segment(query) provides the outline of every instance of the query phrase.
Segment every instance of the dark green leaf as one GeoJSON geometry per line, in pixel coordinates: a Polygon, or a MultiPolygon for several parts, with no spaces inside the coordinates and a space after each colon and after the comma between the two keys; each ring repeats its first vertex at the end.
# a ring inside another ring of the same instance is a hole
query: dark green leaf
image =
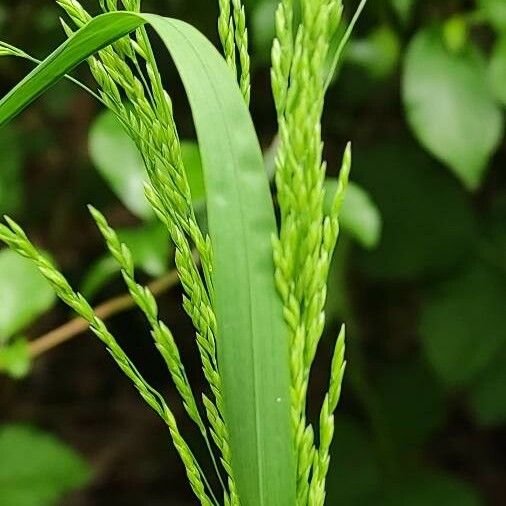
{"type": "Polygon", "coordinates": [[[259,0],[256,4],[252,12],[251,20],[252,24],[252,39],[256,52],[263,63],[267,63],[269,58],[275,34],[275,15],[278,4],[278,0],[259,0]]]}
{"type": "Polygon", "coordinates": [[[422,471],[400,479],[382,501],[379,501],[378,506],[427,506],[431,505],[458,506],[483,506],[484,504],[476,490],[470,485],[459,479],[445,474],[427,471],[422,471]]]}
{"type": "Polygon", "coordinates": [[[414,7],[416,6],[418,0],[390,0],[393,7],[399,18],[404,25],[410,22],[413,16],[414,7]]]}
{"type": "Polygon", "coordinates": [[[5,425],[0,427],[0,504],[14,506],[52,506],[58,502],[64,494],[72,490],[85,485],[90,477],[90,470],[87,464],[70,448],[53,437],[34,428],[18,425],[5,425]]]}
{"type": "Polygon", "coordinates": [[[479,5],[485,13],[489,21],[498,31],[502,32],[506,31],[506,3],[502,0],[477,0],[479,5]]]}
{"type": "Polygon", "coordinates": [[[506,279],[496,270],[488,266],[477,263],[456,277],[438,287],[428,299],[422,311],[420,331],[425,352],[438,376],[450,387],[466,385],[472,381],[490,365],[496,355],[506,343],[506,320],[504,316],[504,302],[506,298],[506,279]]]}
{"type": "Polygon", "coordinates": [[[241,500],[244,504],[259,505],[294,506],[295,481],[289,391],[289,353],[281,307],[274,283],[271,235],[277,232],[269,185],[260,148],[249,113],[233,77],[222,58],[202,36],[195,33],[193,47],[189,47],[184,37],[194,34],[193,29],[173,28],[166,23],[155,28],[170,46],[183,44],[184,52],[171,51],[188,93],[194,116],[204,170],[209,228],[214,251],[214,273],[219,334],[219,363],[225,394],[225,407],[231,439],[231,448],[241,500]]]}
{"type": "Polygon", "coordinates": [[[408,279],[441,273],[459,263],[467,257],[473,244],[475,231],[473,214],[465,192],[452,178],[407,139],[402,138],[393,142],[387,140],[369,150],[360,149],[355,156],[354,177],[370,194],[379,209],[383,224],[381,240],[379,247],[360,256],[361,263],[368,274],[376,278],[408,279]]]}
{"type": "Polygon", "coordinates": [[[356,421],[342,417],[337,417],[336,420],[331,465],[327,487],[328,498],[326,503],[334,505],[359,506],[373,504],[372,498],[377,492],[381,484],[381,472],[378,460],[374,453],[372,441],[356,421]]]}
{"type": "Polygon", "coordinates": [[[506,422],[506,397],[505,393],[506,379],[506,347],[504,347],[498,355],[483,372],[474,385],[470,388],[469,399],[469,404],[478,423],[481,425],[488,427],[500,426],[506,422]]]}
{"type": "Polygon", "coordinates": [[[0,160],[0,214],[11,214],[17,212],[22,202],[23,195],[22,174],[21,174],[23,159],[19,135],[15,129],[9,127],[0,130],[0,153],[4,154],[0,160]]]}
{"type": "Polygon", "coordinates": [[[55,301],[55,295],[50,285],[41,275],[31,262],[19,256],[11,250],[1,250],[0,255],[0,338],[0,344],[5,343],[9,337],[26,327],[42,314],[49,310],[55,301]]]}
{"type": "Polygon", "coordinates": [[[416,136],[426,149],[451,168],[468,189],[475,189],[480,185],[491,156],[496,149],[501,138],[503,129],[503,119],[502,114],[489,88],[485,61],[476,48],[470,44],[460,53],[452,53],[445,47],[440,30],[431,28],[419,32],[412,41],[406,54],[405,69],[403,81],[403,96],[407,118],[416,136]]]}
{"type": "Polygon", "coordinates": [[[404,358],[403,362],[396,365],[386,365],[375,382],[383,413],[385,418],[384,425],[388,427],[389,435],[395,440],[397,453],[412,455],[437,430],[443,427],[445,416],[445,410],[443,394],[440,387],[427,367],[417,359],[413,360],[404,358]]]}
{"type": "Polygon", "coordinates": [[[348,273],[350,252],[352,251],[350,238],[345,237],[341,237],[337,244],[331,263],[328,279],[328,286],[325,310],[326,318],[328,324],[335,323],[343,320],[343,316],[349,311],[349,300],[348,273]]]}

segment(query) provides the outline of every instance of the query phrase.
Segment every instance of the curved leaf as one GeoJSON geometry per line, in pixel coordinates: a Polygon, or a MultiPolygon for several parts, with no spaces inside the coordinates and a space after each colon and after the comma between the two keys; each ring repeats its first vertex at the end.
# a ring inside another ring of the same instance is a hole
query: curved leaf
{"type": "Polygon", "coordinates": [[[403,82],[403,96],[408,121],[419,141],[435,156],[450,167],[468,189],[477,189],[485,173],[490,158],[498,146],[503,130],[503,119],[500,108],[495,101],[489,86],[485,61],[478,51],[471,43],[460,52],[451,52],[444,44],[441,33],[438,29],[429,28],[418,33],[411,43],[406,54],[405,70],[403,82]]]}

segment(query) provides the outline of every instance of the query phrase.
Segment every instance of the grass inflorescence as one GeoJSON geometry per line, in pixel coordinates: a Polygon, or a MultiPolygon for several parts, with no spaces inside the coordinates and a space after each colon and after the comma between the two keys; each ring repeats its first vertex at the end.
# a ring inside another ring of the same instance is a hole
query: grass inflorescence
{"type": "MultiPolygon", "coordinates": [[[[0,239],[21,255],[32,260],[63,302],[84,318],[146,402],[166,422],[175,447],[185,467],[192,490],[201,504],[233,506],[323,506],[334,426],[334,414],[339,401],[345,365],[345,332],[343,327],[335,346],[328,389],[322,404],[317,429],[308,420],[306,409],[309,379],[325,323],[325,308],[328,271],[339,233],[339,217],[351,166],[351,147],[345,147],[338,184],[330,212],[324,212],[326,164],[323,159],[322,120],[325,96],[329,83],[328,67],[334,68],[343,44],[334,56],[330,54],[331,43],[342,20],[342,0],[300,0],[300,13],[296,12],[293,0],[281,0],[276,14],[276,37],[272,50],[272,87],[279,127],[275,180],[280,214],[280,229],[274,234],[266,223],[271,221],[275,231],[274,212],[263,167],[259,179],[249,179],[261,203],[266,191],[268,202],[262,217],[271,266],[264,260],[247,264],[251,285],[272,291],[272,300],[265,294],[265,300],[250,288],[244,290],[247,312],[241,315],[252,335],[243,351],[252,370],[224,367],[234,355],[220,355],[220,339],[228,322],[219,321],[223,294],[216,288],[217,258],[223,259],[223,250],[213,250],[213,231],[203,232],[197,221],[170,98],[163,85],[147,33],[141,22],[130,35],[123,36],[86,59],[99,90],[90,92],[115,114],[141,153],[147,173],[145,195],[157,218],[164,224],[175,247],[175,263],[184,293],[182,304],[195,329],[195,342],[208,388],[198,396],[190,385],[174,334],[159,318],[158,302],[149,288],[137,283],[132,254],[97,208],[89,208],[109,251],[118,264],[130,295],[147,319],[155,345],[164,360],[186,412],[203,438],[223,490],[216,494],[178,428],[174,415],[161,394],[149,385],[83,296],[73,290],[65,278],[35,246],[15,222],[6,217],[7,225],[0,225],[0,239]],[[272,419],[263,420],[264,413],[256,411],[245,426],[256,441],[244,441],[245,454],[235,438],[242,428],[238,422],[242,398],[225,398],[231,390],[223,371],[256,376],[244,382],[246,399],[254,399],[256,410],[264,409],[272,419]],[[279,327],[273,317],[272,327],[262,327],[250,318],[267,304],[271,312],[280,298],[279,327]],[[281,444],[278,467],[262,458],[270,441],[274,444],[278,427],[286,445],[281,444]],[[277,500],[269,487],[276,486],[278,476],[268,476],[271,469],[280,476],[277,500]],[[286,387],[274,378],[286,370],[286,387]],[[250,469],[256,484],[243,482],[250,469]],[[269,340],[276,340],[283,345],[269,349],[269,340]],[[275,335],[264,335],[269,328],[276,329],[275,335]],[[272,351],[276,360],[267,361],[272,351]],[[287,431],[283,425],[285,407],[287,431]]],[[[218,30],[227,66],[235,77],[240,106],[230,116],[235,120],[245,112],[251,96],[250,61],[246,12],[241,0],[219,0],[218,30]]],[[[55,0],[68,16],[61,22],[69,39],[92,22],[92,17],[77,0],[55,0]]],[[[99,0],[103,13],[126,11],[140,14],[140,0],[99,0]]],[[[256,137],[247,151],[231,151],[231,159],[253,164],[260,153],[256,137]]],[[[1,42],[0,56],[17,56],[37,62],[23,51],[1,42]]],[[[233,199],[241,199],[241,179],[230,182],[233,199]]],[[[224,123],[230,145],[235,142],[229,124],[224,123]]],[[[201,150],[212,150],[214,146],[201,146],[201,150]]],[[[258,259],[265,252],[260,244],[258,259]]],[[[239,179],[240,172],[229,172],[239,179]]]]}
{"type": "Polygon", "coordinates": [[[319,436],[320,446],[316,448],[314,429],[307,421],[306,412],[307,393],[311,368],[324,327],[327,278],[339,230],[338,219],[351,165],[351,146],[346,147],[333,207],[329,215],[324,214],[324,185],[326,165],[322,158],[323,144],[321,134],[321,124],[326,88],[326,73],[330,44],[341,21],[343,7],[341,0],[315,0],[302,2],[301,23],[294,29],[294,6],[292,0],[281,0],[276,15],[276,36],[272,51],[272,84],[278,117],[280,142],[276,160],[276,183],[281,214],[280,236],[274,242],[277,287],[284,303],[285,318],[290,331],[292,390],[292,418],[297,459],[297,505],[322,505],[325,497],[325,479],[328,468],[328,455],[333,425],[333,413],[337,405],[339,388],[344,368],[344,332],[337,342],[330,389],[322,407],[319,436]]]}

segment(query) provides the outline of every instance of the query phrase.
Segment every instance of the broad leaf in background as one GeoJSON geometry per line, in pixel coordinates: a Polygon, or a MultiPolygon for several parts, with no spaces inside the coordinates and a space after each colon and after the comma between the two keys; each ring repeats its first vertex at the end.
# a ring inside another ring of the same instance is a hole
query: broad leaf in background
{"type": "Polygon", "coordinates": [[[408,24],[411,20],[413,16],[414,7],[415,7],[418,0],[389,0],[392,6],[400,20],[404,24],[408,24]]]}
{"type": "Polygon", "coordinates": [[[446,474],[422,470],[417,473],[404,477],[396,482],[392,489],[382,501],[376,502],[377,506],[427,506],[431,505],[458,506],[483,506],[485,504],[476,491],[471,485],[459,479],[446,474]]]}
{"type": "Polygon", "coordinates": [[[261,58],[261,63],[268,64],[273,41],[275,36],[275,15],[278,5],[278,0],[259,0],[252,9],[251,21],[252,35],[252,41],[258,58],[261,58]]]}
{"type": "Polygon", "coordinates": [[[23,195],[22,172],[23,154],[21,142],[19,135],[13,127],[8,127],[0,129],[0,152],[3,156],[0,159],[0,214],[9,214],[16,213],[22,203],[23,195]]]}
{"type": "Polygon", "coordinates": [[[334,253],[330,267],[328,278],[329,280],[326,301],[325,310],[327,325],[342,323],[343,319],[350,309],[348,278],[348,273],[350,253],[353,251],[351,247],[351,240],[346,237],[341,237],[334,253]]]}
{"type": "Polygon", "coordinates": [[[503,129],[503,120],[502,113],[491,92],[488,82],[486,63],[477,49],[470,43],[459,53],[452,52],[444,45],[441,31],[435,28],[428,28],[418,33],[411,42],[405,57],[405,67],[403,79],[403,99],[408,121],[419,141],[435,156],[450,167],[468,189],[475,189],[480,185],[491,156],[496,149],[501,138],[503,129]]]}
{"type": "Polygon", "coordinates": [[[375,454],[373,442],[357,421],[340,416],[336,418],[335,433],[335,454],[340,456],[331,461],[331,473],[335,478],[328,483],[328,505],[342,504],[348,506],[430,506],[434,505],[457,506],[483,506],[483,502],[474,488],[461,480],[445,473],[423,469],[413,469],[414,465],[410,463],[395,480],[389,480],[383,472],[385,467],[375,454]]]}
{"type": "Polygon", "coordinates": [[[494,427],[502,425],[506,422],[506,397],[505,393],[506,379],[506,346],[505,345],[499,354],[483,372],[469,391],[469,405],[477,422],[481,425],[487,427],[494,427]]]}
{"type": "Polygon", "coordinates": [[[101,257],[93,263],[83,277],[79,290],[86,299],[93,299],[108,282],[117,277],[120,273],[120,269],[116,260],[110,255],[101,257]]]}
{"type": "Polygon", "coordinates": [[[135,215],[143,219],[153,218],[153,213],[144,195],[144,182],[147,178],[142,158],[133,140],[129,137],[113,114],[108,111],[99,116],[90,130],[89,139],[89,151],[92,162],[124,205],[135,215]]]}
{"type": "Polygon", "coordinates": [[[487,211],[480,219],[480,230],[481,234],[479,247],[481,253],[486,260],[504,273],[506,262],[506,193],[500,193],[493,198],[487,211]]]}
{"type": "Polygon", "coordinates": [[[56,299],[54,292],[49,284],[41,275],[37,269],[30,261],[20,257],[13,251],[5,249],[0,252],[0,345],[5,344],[10,337],[27,326],[35,319],[50,309],[56,299]]]}
{"type": "Polygon", "coordinates": [[[506,105],[506,30],[505,34],[499,39],[494,48],[491,57],[489,67],[489,75],[491,87],[497,99],[504,105],[506,105]]]}
{"type": "Polygon", "coordinates": [[[504,316],[504,302],[506,298],[506,277],[499,271],[487,265],[477,262],[434,290],[423,306],[420,325],[420,332],[425,352],[435,371],[448,387],[467,386],[472,382],[492,364],[494,359],[506,344],[506,320],[504,316]]]}
{"type": "Polygon", "coordinates": [[[379,209],[383,224],[381,242],[375,250],[360,255],[359,260],[366,273],[375,278],[388,279],[412,279],[427,275],[439,274],[459,263],[471,249],[475,234],[474,219],[467,195],[457,182],[411,142],[400,135],[400,139],[393,141],[386,140],[376,147],[358,150],[354,162],[354,178],[369,193],[379,209]]]}
{"type": "Polygon", "coordinates": [[[486,15],[490,23],[500,32],[506,31],[506,2],[503,0],[477,0],[479,5],[486,15]]]}
{"type": "Polygon", "coordinates": [[[428,366],[417,359],[409,361],[405,360],[400,363],[386,365],[375,380],[376,389],[381,405],[384,424],[388,429],[388,434],[394,443],[397,455],[415,455],[421,445],[439,429],[444,426],[446,416],[443,393],[428,366]]]}
{"type": "MultiPolygon", "coordinates": [[[[106,111],[99,115],[90,129],[89,140],[89,151],[92,162],[124,205],[135,215],[142,219],[152,219],[154,215],[144,195],[144,183],[147,178],[142,158],[135,144],[125,131],[115,116],[111,111],[106,111]]],[[[202,203],[205,194],[199,148],[195,142],[189,141],[183,141],[181,146],[183,159],[195,205],[202,203]]]]}
{"type": "Polygon", "coordinates": [[[389,77],[394,71],[399,60],[400,55],[401,43],[395,31],[385,25],[376,29],[366,38],[353,40],[348,45],[345,54],[345,60],[350,63],[361,66],[375,79],[383,79],[389,77]]]}
{"type": "Polygon", "coordinates": [[[153,277],[162,275],[168,269],[169,243],[169,237],[166,229],[162,224],[154,223],[138,228],[121,229],[117,230],[119,239],[127,245],[131,251],[135,266],[139,266],[143,271],[153,277]]]}
{"type": "MultiPolygon", "coordinates": [[[[364,248],[374,248],[378,244],[381,234],[382,222],[380,212],[368,193],[362,188],[356,184],[350,182],[347,189],[343,206],[341,211],[340,220],[341,229],[346,232],[361,244],[364,248]]],[[[335,193],[337,189],[337,179],[333,178],[328,178],[325,183],[325,192],[326,190],[325,203],[326,211],[328,212],[332,204],[335,193]]]]}
{"type": "Polygon", "coordinates": [[[4,345],[0,345],[0,374],[4,373],[14,379],[20,379],[27,375],[30,369],[31,363],[31,358],[27,341],[22,338],[17,338],[4,345]]]}
{"type": "Polygon", "coordinates": [[[89,466],[68,446],[49,435],[34,428],[20,425],[5,425],[0,427],[0,504],[14,506],[53,506],[68,492],[83,486],[89,481],[91,475],[89,466]]]}
{"type": "MultiPolygon", "coordinates": [[[[168,268],[170,247],[168,234],[164,225],[156,222],[150,222],[139,227],[116,230],[121,241],[128,246],[132,254],[134,265],[148,275],[154,277],[161,276],[168,268]]],[[[119,264],[108,254],[95,262],[88,271],[82,282],[81,291],[87,297],[92,297],[109,281],[120,273],[119,264]]]]}
{"type": "MultiPolygon", "coordinates": [[[[505,344],[489,364],[476,379],[469,391],[469,405],[477,422],[484,426],[496,426],[506,422],[506,397],[505,393],[506,377],[506,346],[505,344]]],[[[497,267],[498,277],[506,280],[506,194],[496,196],[485,214],[481,223],[482,240],[480,247],[480,251],[489,264],[497,267]]]]}
{"type": "Polygon", "coordinates": [[[335,431],[332,454],[337,456],[331,460],[330,476],[334,477],[328,481],[327,488],[327,504],[332,505],[361,506],[376,503],[373,499],[377,494],[382,478],[380,464],[375,454],[373,441],[356,420],[342,416],[336,416],[335,431]]]}

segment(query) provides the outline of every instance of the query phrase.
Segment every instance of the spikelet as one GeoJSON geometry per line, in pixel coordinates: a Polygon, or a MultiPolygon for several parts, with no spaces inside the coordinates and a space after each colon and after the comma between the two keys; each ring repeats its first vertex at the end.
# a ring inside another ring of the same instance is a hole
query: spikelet
{"type": "Polygon", "coordinates": [[[306,401],[310,373],[325,323],[325,307],[328,273],[339,230],[339,213],[347,183],[351,162],[351,147],[346,148],[338,187],[330,215],[325,215],[323,208],[326,165],[322,158],[321,120],[326,89],[326,68],[331,40],[340,22],[342,11],[342,0],[301,0],[301,24],[294,30],[294,11],[293,0],[281,0],[276,13],[276,38],[273,44],[271,78],[279,125],[279,146],[276,159],[276,185],[281,217],[280,236],[273,239],[276,283],[284,305],[284,315],[290,332],[292,417],[297,463],[297,506],[323,504],[334,412],[336,408],[342,375],[344,355],[344,334],[339,338],[330,390],[324,401],[319,430],[319,449],[314,444],[314,429],[306,421],[306,401]]]}

